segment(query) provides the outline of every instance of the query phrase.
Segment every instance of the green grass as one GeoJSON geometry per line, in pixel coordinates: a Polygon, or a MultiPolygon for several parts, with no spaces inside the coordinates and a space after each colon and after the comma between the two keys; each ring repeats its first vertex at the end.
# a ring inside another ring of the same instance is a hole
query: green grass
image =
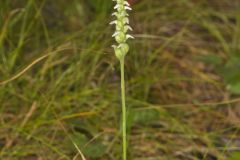
{"type": "MultiPolygon", "coordinates": [[[[121,133],[119,129],[121,117],[120,76],[119,64],[111,47],[113,43],[111,36],[113,29],[108,25],[111,20],[111,5],[106,1],[101,7],[93,0],[87,2],[75,0],[70,2],[65,0],[53,1],[38,1],[30,0],[16,1],[2,0],[0,7],[0,82],[11,79],[12,80],[0,85],[0,159],[9,160],[54,159],[81,159],[77,146],[87,159],[95,160],[121,160],[121,133]]],[[[125,65],[126,90],[128,109],[128,123],[129,143],[128,154],[129,160],[203,160],[226,159],[226,157],[235,157],[239,131],[238,94],[234,94],[227,89],[228,82],[225,76],[216,71],[212,62],[208,63],[203,62],[198,58],[211,55],[220,56],[224,63],[228,61],[239,52],[239,2],[226,0],[221,1],[213,1],[201,0],[196,2],[191,0],[175,0],[169,1],[143,0],[132,7],[135,11],[131,13],[131,25],[134,29],[135,40],[130,42],[131,50],[126,58],[125,65]]]]}

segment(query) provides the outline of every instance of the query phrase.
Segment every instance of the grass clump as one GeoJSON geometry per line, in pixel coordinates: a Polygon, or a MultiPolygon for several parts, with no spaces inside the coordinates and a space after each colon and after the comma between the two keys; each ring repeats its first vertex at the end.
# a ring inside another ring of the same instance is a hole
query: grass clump
{"type": "MultiPolygon", "coordinates": [[[[1,0],[0,15],[0,82],[6,81],[0,85],[0,159],[7,160],[32,160],[36,159],[49,160],[68,160],[84,158],[94,160],[122,160],[122,138],[118,127],[121,120],[119,102],[120,97],[118,88],[121,75],[119,61],[113,54],[112,48],[111,29],[109,24],[112,5],[111,0],[59,0],[58,2],[46,0],[41,1],[37,0],[1,0]]],[[[198,0],[140,0],[132,1],[131,23],[134,27],[134,34],[135,40],[126,42],[131,48],[131,53],[124,57],[126,84],[128,117],[126,125],[128,133],[127,160],[214,160],[237,159],[239,155],[239,95],[228,88],[229,83],[234,88],[238,90],[238,79],[232,78],[239,75],[236,68],[238,59],[235,55],[239,52],[239,6],[238,1],[221,0],[198,0]],[[218,72],[219,66],[225,67],[226,73],[218,72]],[[209,57],[207,62],[197,59],[199,57],[209,57]]]]}

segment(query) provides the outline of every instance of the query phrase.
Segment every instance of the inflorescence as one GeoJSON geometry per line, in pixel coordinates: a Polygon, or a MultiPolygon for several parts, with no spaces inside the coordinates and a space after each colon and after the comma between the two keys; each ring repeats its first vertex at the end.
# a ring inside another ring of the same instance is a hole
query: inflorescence
{"type": "Polygon", "coordinates": [[[126,33],[130,30],[131,32],[132,30],[133,29],[129,26],[129,22],[127,10],[132,10],[129,3],[125,0],[112,0],[116,2],[116,4],[114,8],[116,11],[111,15],[116,16],[117,19],[111,22],[110,25],[115,24],[115,31],[113,35],[111,36],[115,38],[115,39],[118,44],[117,46],[115,45],[112,46],[114,49],[116,57],[120,60],[123,60],[125,56],[129,50],[129,45],[126,43],[127,39],[132,38],[134,37],[126,33]]]}

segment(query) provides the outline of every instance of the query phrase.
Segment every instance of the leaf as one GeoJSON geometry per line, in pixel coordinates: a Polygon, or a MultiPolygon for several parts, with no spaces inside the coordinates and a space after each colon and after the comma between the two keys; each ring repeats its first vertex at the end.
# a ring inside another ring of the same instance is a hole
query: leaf
{"type": "Polygon", "coordinates": [[[229,84],[227,87],[227,88],[231,93],[236,94],[240,94],[240,83],[235,83],[237,84],[229,84]]]}
{"type": "Polygon", "coordinates": [[[84,156],[91,158],[96,158],[100,157],[104,155],[107,147],[100,142],[101,141],[95,140],[91,142],[90,141],[84,134],[78,133],[74,133],[74,136],[73,134],[72,139],[77,146],[79,147],[82,152],[84,156]]]}
{"type": "Polygon", "coordinates": [[[103,156],[107,148],[106,146],[99,142],[94,142],[87,145],[87,146],[82,149],[84,154],[88,157],[93,158],[97,158],[103,156]]]}
{"type": "Polygon", "coordinates": [[[223,77],[229,91],[234,94],[240,94],[240,66],[239,61],[240,63],[240,58],[237,56],[232,55],[225,65],[224,66],[220,66],[217,68],[217,72],[223,77]]]}
{"type": "Polygon", "coordinates": [[[227,87],[228,91],[229,91],[234,94],[240,94],[240,59],[239,55],[232,54],[231,56],[224,65],[220,65],[222,64],[222,59],[218,56],[213,54],[209,54],[209,55],[199,57],[200,60],[207,64],[211,64],[214,65],[214,68],[217,73],[221,76],[222,76],[227,87]]]}
{"type": "Polygon", "coordinates": [[[131,117],[132,115],[132,119],[133,123],[137,123],[146,125],[153,122],[157,120],[159,120],[160,114],[158,110],[154,109],[147,109],[145,110],[137,110],[133,111],[131,117]]]}
{"type": "Polygon", "coordinates": [[[240,160],[240,152],[233,152],[232,155],[226,160],[240,160]]]}
{"type": "Polygon", "coordinates": [[[198,57],[199,60],[207,64],[211,64],[216,66],[221,64],[222,62],[222,58],[217,55],[213,54],[208,54],[210,55],[206,55],[198,57]]]}

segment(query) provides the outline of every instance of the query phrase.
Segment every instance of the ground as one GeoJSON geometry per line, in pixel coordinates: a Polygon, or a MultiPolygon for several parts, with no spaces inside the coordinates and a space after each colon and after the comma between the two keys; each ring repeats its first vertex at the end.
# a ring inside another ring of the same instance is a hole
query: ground
{"type": "MultiPolygon", "coordinates": [[[[69,1],[65,0],[54,1],[50,0],[38,1],[30,0],[14,1],[2,0],[0,8],[0,136],[0,159],[7,160],[60,160],[81,159],[78,149],[90,160],[121,160],[121,139],[120,124],[121,116],[119,64],[111,47],[114,41],[111,37],[114,29],[108,23],[112,21],[112,4],[110,0],[103,1],[97,0],[84,1],[78,0],[69,1]]],[[[240,49],[240,0],[216,0],[139,0],[132,4],[133,10],[130,14],[131,25],[134,30],[131,34],[136,38],[130,41],[130,51],[125,59],[126,83],[128,115],[128,148],[129,160],[240,160],[239,152],[240,142],[240,104],[239,91],[238,56],[240,49]]]]}

